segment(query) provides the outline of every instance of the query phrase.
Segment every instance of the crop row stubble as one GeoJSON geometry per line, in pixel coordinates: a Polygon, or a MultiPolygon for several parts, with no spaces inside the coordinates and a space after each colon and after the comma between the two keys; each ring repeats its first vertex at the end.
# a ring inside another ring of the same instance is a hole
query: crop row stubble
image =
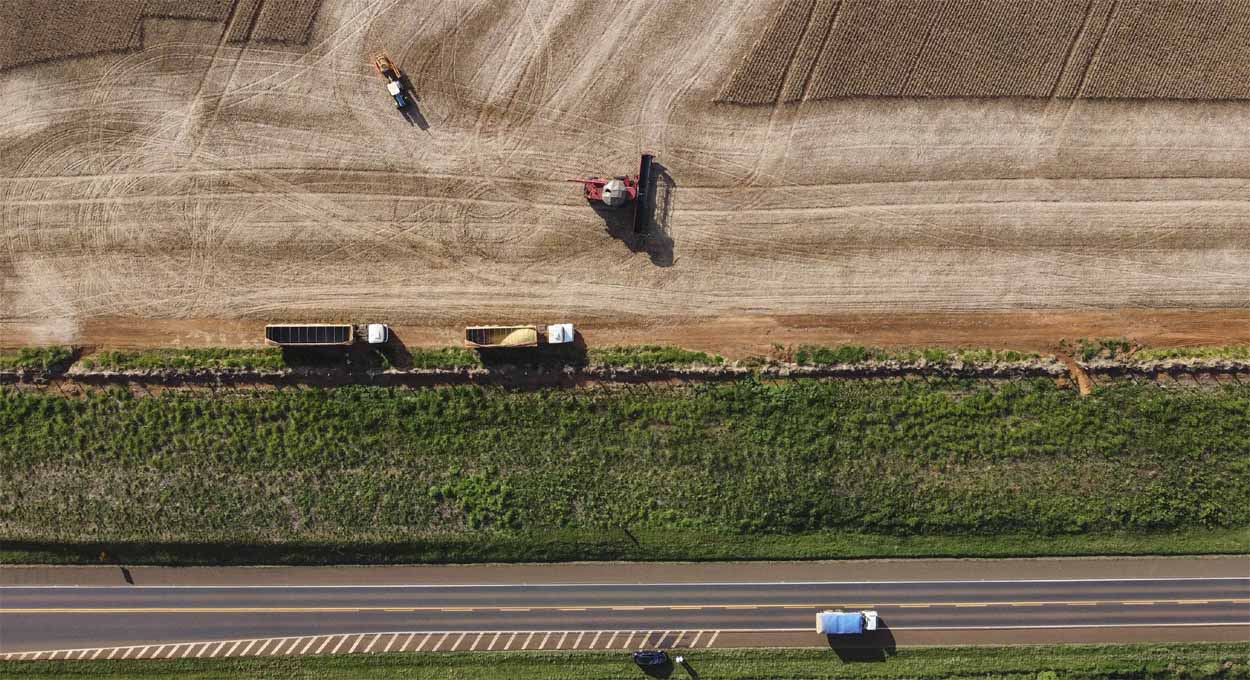
{"type": "Polygon", "coordinates": [[[812,7],[807,27],[794,25],[810,4],[786,0],[747,58],[732,75],[719,101],[752,104],[862,96],[1063,97],[1225,99],[1250,98],[1250,3],[1233,0],[1077,0],[970,0],[938,3],[922,0],[821,0],[812,7]]]}
{"type": "Polygon", "coordinates": [[[305,44],[322,0],[240,0],[237,4],[229,0],[112,0],[97,2],[54,3],[44,0],[6,0],[0,3],[0,25],[3,29],[5,40],[0,41],[0,69],[55,59],[111,52],[142,49],[144,19],[156,18],[230,22],[224,39],[228,42],[243,42],[249,39],[292,44],[305,44]]]}
{"type": "Polygon", "coordinates": [[[788,69],[798,47],[806,32],[813,13],[814,0],[785,0],[752,50],[747,60],[740,65],[721,94],[719,100],[729,102],[745,104],[760,104],[773,102],[778,98],[788,69]]]}

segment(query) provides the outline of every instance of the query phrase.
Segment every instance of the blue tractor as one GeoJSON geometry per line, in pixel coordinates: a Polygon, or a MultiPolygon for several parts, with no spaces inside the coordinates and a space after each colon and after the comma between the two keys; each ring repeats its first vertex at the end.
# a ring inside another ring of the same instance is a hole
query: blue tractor
{"type": "Polygon", "coordinates": [[[402,110],[409,106],[411,102],[407,94],[404,90],[401,73],[388,56],[384,54],[375,56],[374,63],[375,67],[387,82],[386,88],[393,98],[397,109],[402,110]]]}

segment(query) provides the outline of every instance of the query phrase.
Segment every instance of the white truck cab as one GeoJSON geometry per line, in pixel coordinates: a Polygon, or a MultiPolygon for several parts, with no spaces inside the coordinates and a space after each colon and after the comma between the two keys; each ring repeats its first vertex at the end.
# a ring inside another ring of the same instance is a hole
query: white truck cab
{"type": "Polygon", "coordinates": [[[389,338],[389,328],[386,324],[372,323],[367,325],[366,330],[366,339],[369,344],[384,344],[388,342],[389,338]]]}

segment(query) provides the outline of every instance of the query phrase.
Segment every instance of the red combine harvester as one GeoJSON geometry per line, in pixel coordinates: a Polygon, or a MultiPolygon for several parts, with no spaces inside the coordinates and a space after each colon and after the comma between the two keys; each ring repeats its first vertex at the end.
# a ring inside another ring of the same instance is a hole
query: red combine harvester
{"type": "Polygon", "coordinates": [[[635,233],[645,233],[648,226],[647,212],[649,183],[652,170],[653,156],[649,154],[642,154],[639,171],[634,177],[620,176],[609,178],[574,178],[567,181],[583,184],[584,196],[590,203],[598,203],[608,208],[617,209],[632,203],[634,207],[633,229],[635,233]]]}

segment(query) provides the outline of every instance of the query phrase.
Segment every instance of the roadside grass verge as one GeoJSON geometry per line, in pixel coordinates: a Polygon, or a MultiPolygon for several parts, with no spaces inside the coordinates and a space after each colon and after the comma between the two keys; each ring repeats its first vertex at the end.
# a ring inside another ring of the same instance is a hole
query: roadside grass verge
{"type": "Polygon", "coordinates": [[[433,348],[413,348],[408,350],[408,355],[405,367],[416,369],[447,369],[478,368],[483,365],[477,354],[470,350],[458,347],[433,348]]]}
{"type": "Polygon", "coordinates": [[[69,364],[73,360],[74,351],[71,347],[57,346],[50,347],[30,347],[12,351],[0,351],[0,370],[51,370],[61,368],[69,364]]]}
{"type": "Polygon", "coordinates": [[[1168,348],[1147,348],[1140,350],[1134,355],[1134,359],[1141,361],[1147,361],[1177,359],[1220,359],[1246,361],[1250,361],[1250,346],[1244,345],[1236,345],[1234,346],[1200,347],[1168,348]]]}
{"type": "Polygon", "coordinates": [[[843,559],[944,557],[955,558],[990,558],[1056,556],[1111,556],[1233,554],[1250,552],[1250,528],[1218,529],[1132,534],[1127,533],[1054,536],[1020,534],[901,536],[873,535],[841,532],[747,535],[683,529],[555,529],[532,532],[490,532],[430,537],[399,526],[387,532],[361,533],[349,541],[331,536],[319,541],[313,537],[281,542],[247,542],[236,535],[200,535],[193,541],[114,540],[107,542],[34,541],[6,540],[0,550],[0,564],[99,564],[102,552],[110,563],[194,566],[273,564],[278,565],[554,562],[587,560],[686,561],[843,559]]]}
{"type": "Polygon", "coordinates": [[[864,363],[893,361],[905,363],[916,363],[923,361],[930,365],[946,365],[959,361],[966,364],[986,364],[1011,363],[1040,359],[1040,354],[1008,350],[956,348],[952,349],[935,347],[912,349],[891,350],[855,345],[825,346],[819,345],[802,345],[796,350],[788,348],[774,347],[774,355],[802,366],[820,366],[851,365],[864,363]]]}
{"type": "Polygon", "coordinates": [[[614,347],[588,350],[590,364],[607,367],[636,368],[679,367],[696,366],[719,366],[725,364],[725,360],[722,356],[696,351],[692,351],[673,346],[644,345],[640,346],[614,347]]]}
{"type": "Polygon", "coordinates": [[[659,390],[642,388],[597,392],[462,387],[421,391],[367,387],[135,397],[120,388],[71,399],[50,392],[0,391],[0,538],[17,561],[23,552],[115,543],[180,546],[184,556],[196,546],[308,546],[291,559],[327,562],[456,561],[638,557],[648,559],[835,557],[886,555],[1246,552],[1250,518],[1250,388],[1239,386],[1186,390],[1125,383],[1104,387],[1085,400],[1043,378],[990,386],[974,381],[790,381],[772,384],[749,380],[659,390]]]}
{"type": "MultiPolygon", "coordinates": [[[[1248,677],[1247,647],[1243,644],[1192,643],[1188,644],[1155,644],[899,648],[877,663],[843,662],[833,650],[803,649],[698,650],[685,653],[691,668],[704,680],[863,678],[958,680],[966,678],[1013,678],[1021,680],[1088,680],[1111,678],[1126,680],[1203,680],[1212,679],[1243,680],[1248,677]]],[[[0,676],[58,680],[77,677],[165,679],[308,678],[350,679],[393,678],[511,680],[612,680],[645,677],[625,652],[494,652],[488,653],[400,654],[222,659],[51,661],[0,663],[0,676]]],[[[671,678],[687,677],[685,670],[674,669],[671,678]]]]}
{"type": "Polygon", "coordinates": [[[156,370],[160,369],[191,370],[241,369],[248,370],[280,370],[288,367],[281,348],[170,348],[136,351],[120,351],[108,350],[95,353],[82,358],[77,365],[86,370],[156,370]]]}

